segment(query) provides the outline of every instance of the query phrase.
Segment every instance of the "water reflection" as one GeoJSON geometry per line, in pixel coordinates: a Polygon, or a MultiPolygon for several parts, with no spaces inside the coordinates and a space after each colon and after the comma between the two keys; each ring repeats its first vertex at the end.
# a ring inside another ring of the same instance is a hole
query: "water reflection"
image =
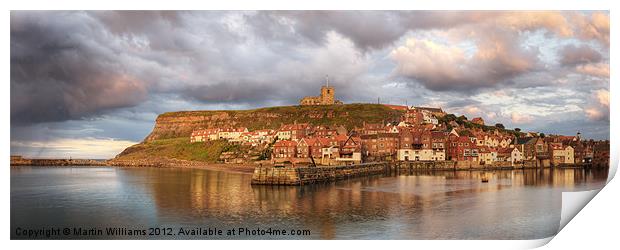
{"type": "Polygon", "coordinates": [[[527,239],[548,237],[555,233],[559,225],[562,191],[577,191],[601,188],[607,178],[607,170],[553,169],[483,172],[463,171],[416,172],[406,175],[376,176],[313,186],[291,187],[250,186],[251,175],[194,169],[120,168],[17,168],[11,170],[11,225],[59,225],[74,224],[90,226],[153,226],[216,226],[221,228],[250,227],[257,226],[290,229],[311,229],[312,235],[303,238],[330,239],[527,239]],[[488,184],[480,181],[483,174],[490,178],[488,184]],[[91,210],[84,212],[85,206],[91,210]]]}

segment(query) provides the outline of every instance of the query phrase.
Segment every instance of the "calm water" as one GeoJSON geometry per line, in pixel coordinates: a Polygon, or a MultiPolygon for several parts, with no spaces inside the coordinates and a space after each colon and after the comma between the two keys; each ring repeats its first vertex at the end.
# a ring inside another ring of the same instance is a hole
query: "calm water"
{"type": "MultiPolygon", "coordinates": [[[[27,229],[76,227],[89,228],[124,227],[130,229],[145,229],[151,227],[172,227],[175,234],[179,228],[216,228],[224,231],[241,227],[252,229],[261,228],[310,230],[310,236],[167,236],[171,238],[224,239],[272,238],[285,239],[530,239],[549,237],[556,233],[559,225],[562,191],[577,191],[601,188],[607,179],[607,170],[553,170],[497,171],[490,174],[489,183],[480,183],[481,172],[460,171],[416,173],[411,175],[367,177],[314,186],[298,187],[250,186],[251,175],[194,169],[57,167],[51,168],[21,167],[11,169],[11,237],[17,239],[16,228],[27,229]]],[[[164,236],[103,236],[93,237],[60,236],[60,238],[135,238],[160,239],[164,236]]]]}

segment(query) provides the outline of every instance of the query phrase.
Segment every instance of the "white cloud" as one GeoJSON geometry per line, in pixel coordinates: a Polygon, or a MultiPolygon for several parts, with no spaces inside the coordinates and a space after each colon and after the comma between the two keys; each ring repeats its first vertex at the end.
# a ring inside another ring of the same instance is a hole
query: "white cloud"
{"type": "Polygon", "coordinates": [[[511,121],[515,124],[523,124],[530,123],[533,121],[533,117],[529,115],[515,112],[511,114],[511,121]]]}
{"type": "Polygon", "coordinates": [[[596,96],[600,104],[608,108],[609,108],[609,91],[605,89],[600,89],[595,92],[596,94],[596,96]]]}
{"type": "Polygon", "coordinates": [[[609,64],[605,63],[597,63],[595,64],[588,64],[580,65],[576,66],[575,70],[580,73],[597,77],[605,78],[609,78],[610,74],[610,71],[609,64]]]}
{"type": "Polygon", "coordinates": [[[601,120],[606,117],[604,113],[600,110],[595,108],[588,108],[584,110],[584,111],[587,117],[592,120],[601,120]]]}

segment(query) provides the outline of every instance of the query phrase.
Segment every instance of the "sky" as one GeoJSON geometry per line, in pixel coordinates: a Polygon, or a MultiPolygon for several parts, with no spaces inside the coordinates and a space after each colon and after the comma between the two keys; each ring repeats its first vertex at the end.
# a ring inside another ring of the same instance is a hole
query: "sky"
{"type": "Polygon", "coordinates": [[[488,124],[503,123],[506,127],[552,134],[575,135],[579,130],[585,138],[609,139],[609,101],[610,49],[609,12],[587,11],[535,11],[531,12],[491,11],[11,11],[10,38],[11,153],[29,157],[80,158],[111,158],[128,146],[142,141],[152,129],[157,115],[164,112],[184,110],[241,109],[297,104],[302,96],[317,95],[328,74],[330,85],[336,88],[336,98],[346,103],[376,103],[378,98],[387,104],[441,107],[448,112],[469,117],[482,117],[488,124]]]}

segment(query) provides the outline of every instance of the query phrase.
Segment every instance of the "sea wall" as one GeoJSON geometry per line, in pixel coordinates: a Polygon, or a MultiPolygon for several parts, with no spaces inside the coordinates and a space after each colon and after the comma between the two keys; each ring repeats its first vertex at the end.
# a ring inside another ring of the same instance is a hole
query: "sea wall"
{"type": "Polygon", "coordinates": [[[309,167],[256,167],[251,182],[254,185],[302,185],[339,180],[355,177],[382,174],[386,172],[389,167],[388,163],[368,163],[344,166],[331,166],[309,167]]]}
{"type": "Polygon", "coordinates": [[[104,166],[108,163],[104,160],[80,159],[27,159],[23,158],[14,160],[12,157],[11,162],[11,166],[104,166]]]}

